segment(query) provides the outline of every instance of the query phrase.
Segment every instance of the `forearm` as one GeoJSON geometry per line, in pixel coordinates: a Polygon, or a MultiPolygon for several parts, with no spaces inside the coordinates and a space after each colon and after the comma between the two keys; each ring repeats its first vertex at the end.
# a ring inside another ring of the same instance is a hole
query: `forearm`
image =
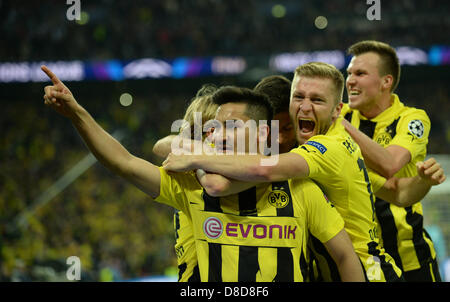
{"type": "Polygon", "coordinates": [[[341,258],[337,264],[337,265],[341,279],[341,281],[346,282],[365,282],[364,272],[363,272],[361,264],[358,258],[355,253],[353,253],[341,258]]]}
{"type": "Polygon", "coordinates": [[[133,156],[114,138],[101,127],[84,108],[80,107],[80,108],[71,120],[76,129],[89,149],[98,160],[106,167],[116,173],[122,175],[126,172],[127,166],[127,162],[131,160],[133,156]]]}
{"type": "Polygon", "coordinates": [[[399,207],[406,207],[411,206],[416,203],[422,200],[429,191],[432,185],[428,182],[418,176],[414,176],[416,177],[398,178],[394,177],[387,180],[385,184],[374,194],[378,197],[399,207]]]}
{"type": "Polygon", "coordinates": [[[216,197],[226,196],[239,193],[248,189],[256,185],[256,183],[239,181],[234,180],[230,179],[218,174],[209,173],[205,173],[202,169],[197,169],[197,176],[201,184],[209,195],[216,197]]]}
{"type": "Polygon", "coordinates": [[[421,201],[430,190],[432,185],[422,179],[418,176],[414,176],[416,177],[402,178],[397,179],[397,205],[401,207],[406,207],[411,206],[416,203],[421,201]]]}
{"type": "Polygon", "coordinates": [[[281,181],[293,178],[303,178],[309,176],[309,167],[306,161],[301,155],[289,152],[275,156],[249,155],[222,155],[200,156],[195,156],[191,159],[192,163],[191,169],[202,169],[209,172],[223,175],[225,177],[241,181],[258,183],[261,182],[268,182],[281,181]]]}
{"type": "Polygon", "coordinates": [[[355,252],[350,238],[345,229],[342,229],[337,235],[324,244],[328,252],[336,263],[342,281],[347,282],[364,282],[365,280],[364,274],[361,263],[358,257],[355,252]]]}
{"type": "Polygon", "coordinates": [[[45,86],[44,104],[51,107],[58,113],[70,119],[87,146],[100,162],[107,168],[123,177],[154,198],[159,195],[161,179],[159,168],[151,163],[132,155],[115,139],[99,126],[87,111],[83,107],[78,104],[70,91],[59,79],[52,71],[45,66],[40,67],[51,80],[54,86],[45,86]]]}
{"type": "Polygon", "coordinates": [[[172,150],[172,145],[173,139],[178,135],[169,135],[157,141],[153,148],[153,153],[154,153],[159,156],[164,158],[168,156],[168,155],[172,150]]]}
{"type": "Polygon", "coordinates": [[[353,127],[346,127],[347,131],[358,145],[359,145],[364,158],[364,160],[367,166],[381,175],[386,178],[392,177],[395,172],[396,165],[394,159],[390,153],[384,148],[378,144],[369,137],[357,129],[353,127]]]}
{"type": "Polygon", "coordinates": [[[218,155],[202,156],[204,155],[196,156],[192,157],[192,169],[202,169],[209,172],[223,175],[228,178],[231,178],[242,181],[263,182],[269,181],[267,174],[264,173],[261,167],[261,160],[264,156],[256,155],[218,155]]]}

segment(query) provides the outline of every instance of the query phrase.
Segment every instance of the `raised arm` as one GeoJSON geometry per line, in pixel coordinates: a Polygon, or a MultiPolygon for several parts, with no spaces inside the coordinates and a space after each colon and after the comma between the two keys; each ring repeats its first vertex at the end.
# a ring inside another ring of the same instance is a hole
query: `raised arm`
{"type": "Polygon", "coordinates": [[[169,154],[168,158],[163,162],[164,169],[179,172],[200,169],[213,173],[220,174],[226,177],[242,181],[255,182],[269,182],[286,180],[290,178],[300,178],[309,176],[309,167],[306,161],[301,155],[293,153],[284,153],[277,156],[249,155],[179,155],[169,154]]]}
{"type": "Polygon", "coordinates": [[[418,175],[414,177],[400,178],[393,177],[385,182],[384,186],[379,189],[376,193],[377,196],[400,207],[408,207],[422,200],[429,191],[432,186],[438,185],[444,182],[446,178],[444,171],[434,158],[430,158],[424,162],[419,162],[416,164],[418,175]]]}
{"type": "Polygon", "coordinates": [[[349,123],[345,118],[342,122],[346,130],[360,147],[366,164],[370,168],[386,178],[389,179],[411,160],[411,154],[407,149],[400,146],[392,145],[384,148],[362,132],[349,123]]]}
{"type": "Polygon", "coordinates": [[[171,149],[173,140],[178,136],[176,135],[170,135],[158,140],[155,144],[153,148],[153,153],[159,156],[164,158],[168,156],[168,154],[172,151],[171,149]]]}
{"type": "Polygon", "coordinates": [[[160,187],[160,175],[158,167],[129,153],[120,143],[104,130],[80,104],[78,104],[71,92],[58,78],[52,71],[45,66],[40,67],[51,80],[53,84],[45,87],[44,103],[52,108],[60,114],[70,119],[70,120],[94,156],[108,169],[131,182],[143,191],[153,197],[158,196],[160,187]]]}

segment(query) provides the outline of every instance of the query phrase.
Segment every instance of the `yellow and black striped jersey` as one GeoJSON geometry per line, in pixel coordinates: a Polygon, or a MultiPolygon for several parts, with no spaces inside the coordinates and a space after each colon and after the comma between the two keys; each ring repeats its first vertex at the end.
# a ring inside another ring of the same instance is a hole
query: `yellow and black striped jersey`
{"type": "MultiPolygon", "coordinates": [[[[395,177],[411,177],[417,175],[416,162],[425,160],[430,126],[430,120],[425,111],[415,108],[406,106],[401,102],[396,94],[392,94],[390,107],[374,118],[369,120],[362,116],[359,111],[350,109],[348,105],[344,104],[341,114],[357,128],[383,147],[394,145],[400,146],[408,150],[411,155],[411,161],[397,173],[395,177]]],[[[423,212],[421,203],[417,203],[410,207],[402,208],[377,198],[375,203],[376,215],[379,223],[381,242],[388,253],[394,258],[397,265],[405,271],[419,269],[421,265],[430,261],[436,257],[433,243],[423,227],[423,212]]]]}
{"type": "Polygon", "coordinates": [[[191,219],[181,211],[176,210],[174,216],[174,224],[176,241],[175,248],[177,259],[179,275],[178,280],[180,282],[199,282],[200,280],[197,257],[195,246],[195,242],[193,234],[191,219]]]}
{"type": "Polygon", "coordinates": [[[225,197],[212,197],[207,194],[197,180],[194,173],[169,173],[160,167],[161,181],[160,194],[155,200],[181,210],[192,222],[201,281],[262,281],[266,282],[277,281],[305,281],[308,277],[307,241],[310,233],[322,242],[326,242],[339,233],[344,227],[344,222],[333,206],[328,202],[320,188],[312,181],[299,179],[273,183],[264,183],[240,193],[225,197]]]}
{"type": "MultiPolygon", "coordinates": [[[[379,239],[376,232],[377,228],[374,205],[375,200],[372,192],[372,188],[360,148],[348,134],[342,124],[342,117],[339,117],[325,135],[316,135],[309,139],[306,143],[290,151],[300,155],[307,161],[309,168],[309,178],[315,181],[334,205],[345,221],[345,229],[351,238],[355,251],[359,257],[367,273],[371,272],[375,262],[379,261],[381,270],[378,278],[367,277],[371,281],[386,281],[397,280],[401,275],[401,271],[395,264],[392,258],[387,254],[379,243],[379,239]]],[[[328,267],[323,267],[321,271],[330,270],[331,259],[328,255],[324,255],[325,249],[320,247],[316,244],[313,249],[316,253],[316,258],[327,260],[328,267]]],[[[331,272],[325,277],[325,281],[329,280],[331,272]]],[[[332,275],[330,280],[336,280],[332,275]]],[[[333,276],[337,276],[336,270],[333,276]]]]}

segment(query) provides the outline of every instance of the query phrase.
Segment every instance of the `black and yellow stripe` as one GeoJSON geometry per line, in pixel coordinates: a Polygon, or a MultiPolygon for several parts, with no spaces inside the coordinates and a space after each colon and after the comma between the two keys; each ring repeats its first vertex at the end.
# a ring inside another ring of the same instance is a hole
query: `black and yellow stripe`
{"type": "MultiPolygon", "coordinates": [[[[414,210],[414,206],[403,208],[399,208],[379,198],[376,198],[375,207],[376,214],[381,230],[381,235],[383,246],[386,251],[394,260],[397,266],[403,270],[406,262],[417,261],[417,266],[428,263],[432,260],[431,245],[431,239],[425,241],[426,233],[423,227],[423,217],[419,212],[414,210]],[[412,240],[414,248],[415,257],[406,254],[399,249],[401,240],[412,240]],[[398,225],[402,226],[402,239],[399,235],[398,225]]],[[[378,133],[384,132],[394,139],[398,132],[397,127],[402,116],[397,115],[391,117],[391,122],[382,130],[378,124],[380,121],[376,122],[369,120],[359,118],[359,114],[351,110],[343,116],[354,126],[374,140],[378,133]]],[[[385,125],[387,121],[383,121],[385,125]]]]}
{"type": "MultiPolygon", "coordinates": [[[[239,282],[255,282],[260,266],[259,251],[262,247],[254,246],[236,246],[238,250],[237,261],[237,274],[239,282]]],[[[290,247],[275,247],[276,251],[276,275],[273,281],[282,282],[293,282],[295,273],[294,264],[294,256],[290,247]]],[[[219,282],[223,281],[222,272],[222,265],[228,265],[224,262],[223,255],[223,245],[218,243],[208,243],[209,257],[208,282],[219,282]]],[[[257,204],[258,200],[256,186],[249,189],[238,194],[238,216],[258,216],[257,204]]],[[[276,216],[281,217],[294,217],[294,210],[291,193],[288,181],[272,183],[272,190],[281,190],[286,193],[291,201],[285,207],[276,209],[276,216]]],[[[221,198],[208,195],[205,190],[203,191],[204,211],[222,213],[221,198]]],[[[303,250],[299,260],[300,269],[304,279],[306,279],[308,274],[308,264],[303,250]]]]}

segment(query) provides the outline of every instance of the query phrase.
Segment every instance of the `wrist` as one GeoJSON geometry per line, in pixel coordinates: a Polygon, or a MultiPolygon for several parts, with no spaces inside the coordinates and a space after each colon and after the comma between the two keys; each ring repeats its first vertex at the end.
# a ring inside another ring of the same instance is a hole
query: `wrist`
{"type": "Polygon", "coordinates": [[[74,109],[69,117],[70,120],[75,124],[79,123],[85,119],[89,114],[83,107],[78,104],[77,105],[75,109],[74,109]]]}
{"type": "Polygon", "coordinates": [[[198,169],[202,169],[201,162],[201,156],[197,155],[192,155],[188,157],[190,157],[189,168],[192,170],[198,169]]]}
{"type": "Polygon", "coordinates": [[[420,185],[421,184],[425,185],[429,187],[432,187],[434,184],[433,180],[428,177],[424,177],[420,175],[417,176],[418,179],[416,185],[420,185]]]}

